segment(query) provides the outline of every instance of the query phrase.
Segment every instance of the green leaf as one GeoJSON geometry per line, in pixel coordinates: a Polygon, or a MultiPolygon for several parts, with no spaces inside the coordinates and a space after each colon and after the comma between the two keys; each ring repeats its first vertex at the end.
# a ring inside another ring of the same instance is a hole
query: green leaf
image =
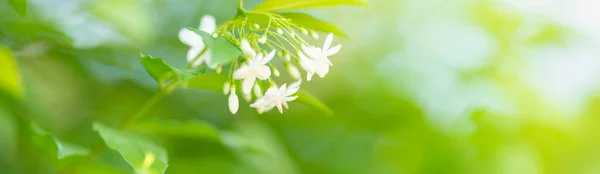
{"type": "Polygon", "coordinates": [[[331,7],[341,5],[350,5],[365,6],[369,4],[362,0],[267,0],[255,7],[253,11],[270,12],[274,11],[289,10],[305,9],[312,8],[316,8],[331,7]]]}
{"type": "Polygon", "coordinates": [[[63,159],[70,156],[84,156],[89,154],[91,149],[84,147],[61,140],[59,138],[47,131],[38,126],[37,124],[31,123],[31,127],[33,131],[40,135],[44,136],[48,136],[52,138],[52,141],[54,141],[57,147],[57,155],[58,159],[63,159]]]}
{"type": "Polygon", "coordinates": [[[159,58],[153,58],[151,55],[141,56],[141,63],[149,74],[158,82],[161,83],[170,75],[175,75],[177,72],[177,70],[169,65],[163,60],[159,58]]]}
{"type": "Polygon", "coordinates": [[[232,43],[224,37],[220,37],[214,38],[211,34],[192,28],[188,28],[193,31],[201,35],[210,52],[211,56],[211,63],[224,65],[228,64],[238,57],[242,54],[241,50],[236,45],[232,43]]]}
{"type": "Polygon", "coordinates": [[[20,16],[26,16],[27,14],[27,0],[8,0],[9,4],[11,5],[13,9],[15,9],[20,16]]]}
{"type": "Polygon", "coordinates": [[[187,87],[189,80],[193,78],[204,74],[205,72],[206,74],[206,68],[207,67],[203,66],[200,68],[186,68],[182,70],[177,70],[177,74],[179,78],[178,78],[181,83],[183,87],[187,87]]]}
{"type": "Polygon", "coordinates": [[[226,75],[222,74],[205,74],[207,75],[199,76],[195,77],[189,80],[188,88],[206,89],[213,90],[218,92],[222,92],[223,90],[223,86],[227,80],[228,78],[226,75]]]}
{"type": "Polygon", "coordinates": [[[327,33],[332,33],[336,35],[342,37],[347,38],[349,37],[336,26],[330,23],[323,21],[305,13],[293,12],[289,12],[291,13],[283,13],[279,14],[289,19],[295,24],[301,27],[303,27],[307,29],[310,29],[327,33]]]}
{"type": "Polygon", "coordinates": [[[84,156],[89,154],[91,149],[74,144],[69,143],[61,140],[55,137],[53,137],[58,149],[58,153],[57,155],[58,159],[62,159],[69,156],[73,156],[77,155],[84,156]]]}
{"type": "Polygon", "coordinates": [[[213,127],[205,122],[199,121],[175,122],[166,122],[150,121],[145,122],[137,123],[128,129],[132,130],[145,133],[155,134],[166,136],[174,136],[181,137],[202,139],[219,140],[219,134],[218,130],[213,127]]]}
{"type": "Polygon", "coordinates": [[[318,99],[314,97],[308,93],[303,91],[299,91],[294,95],[298,96],[297,102],[305,104],[315,108],[321,111],[327,115],[328,116],[333,116],[334,114],[334,112],[326,105],[318,99]]]}
{"type": "Polygon", "coordinates": [[[93,127],[100,135],[108,147],[119,152],[124,159],[126,161],[134,168],[136,172],[161,173],[164,173],[168,165],[168,159],[166,150],[162,147],[158,146],[147,140],[115,129],[104,125],[100,123],[94,123],[93,127]],[[149,156],[153,156],[155,160],[147,160],[149,156]],[[147,161],[153,162],[150,165],[147,161]]]}
{"type": "Polygon", "coordinates": [[[16,97],[20,97],[22,92],[22,88],[20,78],[20,76],[16,62],[15,57],[11,54],[10,50],[4,48],[0,46],[0,90],[4,90],[16,97]]]}

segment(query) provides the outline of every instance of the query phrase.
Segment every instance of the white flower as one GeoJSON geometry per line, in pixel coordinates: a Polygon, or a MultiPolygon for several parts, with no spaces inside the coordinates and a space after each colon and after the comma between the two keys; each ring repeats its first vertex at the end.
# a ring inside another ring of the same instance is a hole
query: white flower
{"type": "Polygon", "coordinates": [[[256,57],[256,52],[252,47],[250,43],[246,39],[242,39],[240,43],[240,46],[243,53],[244,57],[248,59],[252,59],[252,58],[256,57]]]}
{"type": "Polygon", "coordinates": [[[316,73],[322,78],[327,74],[329,70],[329,66],[333,66],[331,62],[328,57],[332,55],[337,53],[341,48],[341,44],[330,48],[333,38],[333,34],[329,34],[326,39],[324,44],[322,48],[308,47],[304,45],[302,47],[304,53],[299,53],[300,60],[300,64],[307,72],[307,80],[310,81],[315,73],[316,73]]]}
{"type": "Polygon", "coordinates": [[[228,99],[228,103],[230,112],[233,114],[237,113],[239,106],[239,100],[235,92],[235,87],[233,88],[231,88],[230,95],[228,99]]]}
{"type": "Polygon", "coordinates": [[[231,84],[228,82],[227,81],[224,85],[223,92],[226,96],[229,92],[231,88],[231,84]]]}
{"type": "Polygon", "coordinates": [[[275,49],[265,56],[261,53],[252,59],[248,60],[246,64],[242,65],[240,68],[235,71],[233,75],[234,79],[238,80],[242,80],[242,90],[244,94],[250,93],[256,79],[264,80],[268,79],[271,75],[270,68],[266,64],[273,58],[275,54],[275,49]]]}
{"type": "MultiPolygon", "coordinates": [[[[193,60],[207,47],[203,41],[202,37],[198,34],[186,28],[184,28],[179,31],[179,38],[182,42],[190,47],[187,53],[186,57],[188,62],[192,63],[192,67],[196,67],[200,65],[204,62],[212,69],[216,68],[217,65],[211,63],[211,55],[209,50],[206,50],[204,54],[195,61],[193,60]]],[[[199,29],[210,34],[216,30],[216,23],[214,17],[206,15],[201,19],[199,29]]]]}
{"type": "Polygon", "coordinates": [[[283,108],[288,108],[287,102],[293,101],[293,100],[297,99],[297,96],[290,96],[297,92],[300,86],[301,81],[297,81],[299,82],[292,83],[289,87],[285,84],[280,87],[274,86],[270,87],[265,93],[264,96],[255,101],[254,103],[249,106],[256,108],[259,113],[262,113],[270,110],[275,107],[277,107],[280,113],[283,113],[283,108]]]}

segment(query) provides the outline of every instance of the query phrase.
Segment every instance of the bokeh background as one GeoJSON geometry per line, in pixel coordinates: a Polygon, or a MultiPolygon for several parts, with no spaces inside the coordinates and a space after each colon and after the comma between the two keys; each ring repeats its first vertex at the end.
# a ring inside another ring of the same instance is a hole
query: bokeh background
{"type": "MultiPolygon", "coordinates": [[[[327,105],[335,114],[331,116],[318,109],[296,102],[283,114],[273,111],[260,116],[243,102],[237,115],[230,114],[227,108],[227,96],[212,90],[178,89],[155,106],[142,120],[161,120],[171,124],[142,124],[130,130],[150,138],[168,150],[169,166],[166,173],[249,173],[272,174],[307,173],[350,174],[443,173],[496,173],[501,174],[528,173],[600,173],[600,136],[596,128],[600,126],[599,94],[600,76],[600,1],[589,0],[370,0],[370,7],[344,7],[304,11],[337,25],[351,37],[334,41],[343,44],[343,51],[331,58],[334,65],[326,78],[304,83],[303,88],[327,105]],[[215,129],[181,127],[190,122],[204,123],[215,129]]],[[[197,26],[202,15],[211,14],[222,24],[236,14],[236,0],[28,0],[28,15],[22,18],[6,1],[0,0],[0,44],[11,51],[16,59],[23,84],[23,98],[17,101],[4,90],[0,98],[0,173],[64,173],[65,164],[78,158],[57,160],[57,146],[50,140],[24,127],[31,121],[54,136],[85,147],[90,147],[101,138],[92,130],[91,122],[98,121],[113,125],[134,112],[156,92],[156,84],[139,63],[139,52],[159,57],[176,66],[184,66],[187,47],[178,40],[177,33],[181,27],[197,26]]],[[[130,173],[134,170],[114,151],[104,150],[90,162],[80,165],[79,173],[130,173]]],[[[261,0],[245,0],[245,8],[250,9],[261,0]]]]}

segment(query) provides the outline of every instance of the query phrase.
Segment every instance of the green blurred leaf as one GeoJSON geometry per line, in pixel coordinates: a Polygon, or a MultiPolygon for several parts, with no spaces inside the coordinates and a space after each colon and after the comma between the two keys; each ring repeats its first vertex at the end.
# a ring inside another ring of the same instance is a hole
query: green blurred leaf
{"type": "Polygon", "coordinates": [[[181,84],[183,87],[187,87],[189,80],[193,78],[204,74],[205,72],[206,74],[206,68],[207,67],[203,66],[199,68],[186,68],[182,70],[177,70],[177,74],[181,83],[181,84]]]}
{"type": "Polygon", "coordinates": [[[223,88],[223,84],[224,85],[228,78],[226,75],[213,73],[214,74],[207,74],[202,76],[198,76],[191,79],[189,81],[188,87],[190,88],[205,89],[213,90],[218,92],[222,92],[223,88]]]}
{"type": "Polygon", "coordinates": [[[22,16],[26,16],[27,14],[27,0],[8,0],[9,4],[13,7],[12,8],[16,10],[18,14],[22,16]]]}
{"type": "Polygon", "coordinates": [[[57,150],[57,155],[58,159],[63,159],[70,156],[84,156],[89,154],[90,150],[89,148],[84,147],[61,140],[57,137],[51,133],[43,129],[36,124],[35,123],[31,123],[30,127],[34,130],[33,131],[40,135],[45,136],[51,137],[55,144],[56,144],[57,150]]]}
{"type": "Polygon", "coordinates": [[[150,173],[164,173],[168,165],[168,158],[166,150],[164,148],[160,147],[145,139],[111,128],[100,123],[94,123],[93,127],[100,135],[108,147],[119,152],[124,159],[138,172],[148,171],[150,173]],[[151,153],[156,159],[148,166],[144,166],[145,158],[151,153]]]}
{"type": "Polygon", "coordinates": [[[253,11],[260,11],[265,12],[285,10],[294,10],[301,9],[314,8],[331,7],[341,5],[352,5],[365,6],[369,4],[362,0],[267,0],[255,7],[253,11]]]}
{"type": "Polygon", "coordinates": [[[89,154],[90,150],[89,148],[84,147],[66,142],[63,141],[55,137],[53,137],[58,149],[58,156],[57,154],[58,159],[62,159],[66,157],[71,156],[79,155],[84,156],[89,154]]]}
{"type": "Polygon", "coordinates": [[[202,139],[219,140],[219,132],[213,127],[205,122],[197,121],[178,122],[150,121],[145,122],[137,123],[129,129],[141,132],[162,135],[169,136],[173,136],[202,139]]]}
{"type": "Polygon", "coordinates": [[[238,57],[242,54],[241,50],[234,44],[225,38],[221,37],[214,38],[211,34],[192,28],[188,28],[193,31],[201,35],[203,40],[207,46],[210,52],[211,56],[211,63],[224,65],[228,64],[238,57]]]}
{"type": "Polygon", "coordinates": [[[154,58],[150,55],[146,55],[141,57],[141,63],[149,74],[158,82],[161,83],[165,80],[167,80],[163,78],[165,78],[169,76],[169,74],[177,73],[177,70],[169,65],[163,60],[159,58],[154,58]]]}
{"type": "Polygon", "coordinates": [[[308,93],[303,91],[300,91],[296,93],[296,96],[298,96],[298,98],[296,101],[310,106],[315,108],[321,111],[327,115],[328,116],[333,116],[334,114],[334,112],[326,105],[318,99],[314,97],[308,93]]]}
{"type": "Polygon", "coordinates": [[[20,79],[20,75],[18,69],[15,58],[7,48],[0,47],[0,88],[2,88],[11,94],[17,97],[20,97],[22,92],[22,88],[20,79]]]}
{"type": "Polygon", "coordinates": [[[323,21],[305,13],[291,12],[289,13],[283,13],[279,14],[289,19],[295,24],[301,27],[327,33],[332,33],[338,36],[348,38],[348,36],[344,33],[336,26],[330,23],[323,21]]]}

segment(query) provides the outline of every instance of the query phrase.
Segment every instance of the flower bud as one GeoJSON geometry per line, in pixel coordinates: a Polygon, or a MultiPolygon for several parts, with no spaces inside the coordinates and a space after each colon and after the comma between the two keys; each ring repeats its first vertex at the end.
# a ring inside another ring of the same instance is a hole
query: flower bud
{"type": "Polygon", "coordinates": [[[320,38],[319,37],[318,33],[313,30],[312,29],[309,33],[312,38],[316,39],[320,38]]]}
{"type": "Polygon", "coordinates": [[[244,93],[243,96],[246,101],[251,101],[252,99],[252,94],[250,93],[244,93]]]}
{"type": "Polygon", "coordinates": [[[267,40],[267,37],[268,36],[264,35],[259,39],[259,43],[264,44],[265,44],[267,40]]]}
{"type": "Polygon", "coordinates": [[[226,82],[224,85],[223,92],[226,96],[229,92],[231,87],[231,86],[230,82],[226,82]]]}
{"type": "Polygon", "coordinates": [[[230,92],[230,95],[228,99],[228,103],[230,112],[233,114],[237,113],[237,112],[239,108],[239,100],[235,92],[235,88],[232,88],[230,92]]]}
{"type": "Polygon", "coordinates": [[[300,72],[294,65],[290,64],[286,64],[286,69],[287,69],[289,74],[290,74],[292,78],[297,79],[301,79],[301,75],[300,72]]]}
{"type": "Polygon", "coordinates": [[[261,88],[259,84],[257,83],[255,83],[253,90],[255,96],[257,97],[261,97],[263,96],[261,88]]]}
{"type": "Polygon", "coordinates": [[[300,32],[305,35],[308,35],[309,34],[307,30],[304,28],[300,28],[300,32]]]}
{"type": "Polygon", "coordinates": [[[216,73],[219,74],[222,72],[222,65],[220,64],[218,64],[216,68],[216,73]]]}
{"type": "Polygon", "coordinates": [[[275,67],[271,66],[270,69],[271,67],[271,71],[272,71],[274,76],[279,77],[280,75],[280,73],[275,67]]]}
{"type": "Polygon", "coordinates": [[[284,54],[283,58],[284,56],[285,61],[290,61],[291,59],[291,55],[286,51],[284,51],[283,56],[284,54]]]}
{"type": "Polygon", "coordinates": [[[260,25],[259,25],[255,23],[254,26],[253,24],[254,29],[260,29],[260,25]]]}
{"type": "Polygon", "coordinates": [[[278,34],[281,35],[283,34],[283,30],[280,28],[278,28],[277,31],[278,34]]]}

